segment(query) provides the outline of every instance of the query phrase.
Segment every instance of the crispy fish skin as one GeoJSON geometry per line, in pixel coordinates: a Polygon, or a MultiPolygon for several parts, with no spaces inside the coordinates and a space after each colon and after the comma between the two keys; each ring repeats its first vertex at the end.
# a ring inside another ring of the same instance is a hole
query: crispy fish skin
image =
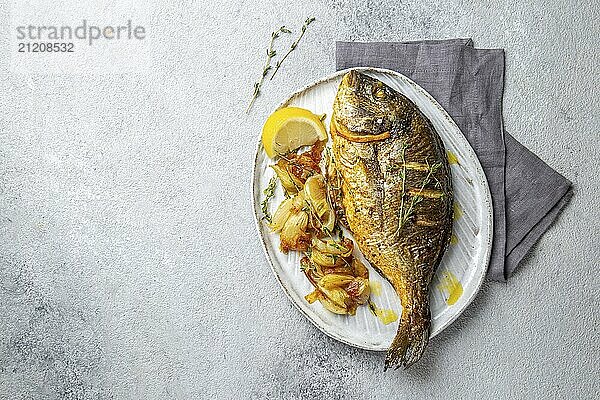
{"type": "Polygon", "coordinates": [[[451,236],[453,199],[450,170],[442,141],[430,122],[409,99],[378,80],[356,71],[350,71],[343,77],[334,102],[331,129],[335,166],[341,179],[341,200],[347,223],[360,249],[373,267],[391,283],[399,296],[403,309],[397,334],[386,356],[385,367],[409,366],[420,359],[428,342],[430,326],[429,285],[447,247],[451,236]]]}

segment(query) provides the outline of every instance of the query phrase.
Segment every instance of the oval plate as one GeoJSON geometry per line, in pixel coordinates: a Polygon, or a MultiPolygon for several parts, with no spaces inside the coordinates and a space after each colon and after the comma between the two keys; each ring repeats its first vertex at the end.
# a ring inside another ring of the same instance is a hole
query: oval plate
{"type": "MultiPolygon", "coordinates": [[[[378,79],[410,98],[429,119],[441,137],[447,149],[459,161],[451,164],[455,206],[454,237],[430,286],[430,305],[432,317],[431,337],[435,336],[455,320],[475,297],[483,281],[491,253],[493,216],[491,197],[487,181],[476,154],[454,121],[432,96],[410,79],[394,71],[374,68],[353,68],[378,79]],[[442,283],[449,270],[461,282],[463,294],[451,306],[447,302],[449,294],[442,283]]],[[[384,325],[372,314],[367,306],[359,307],[355,316],[343,316],[334,314],[323,308],[319,302],[308,304],[304,297],[314,289],[300,269],[298,252],[282,253],[279,249],[279,235],[271,232],[262,218],[261,203],[265,197],[263,192],[275,172],[268,166],[274,163],[267,156],[259,138],[253,173],[253,202],[255,219],[264,250],[271,267],[281,286],[296,307],[317,327],[327,335],[349,345],[369,350],[384,351],[388,349],[396,333],[398,322],[384,325]]],[[[296,106],[308,109],[317,114],[326,114],[325,127],[329,126],[333,103],[341,78],[348,70],[343,70],[316,82],[293,94],[278,107],[296,106]]],[[[398,297],[390,284],[369,266],[361,254],[357,254],[368,267],[372,284],[375,288],[372,298],[378,307],[393,310],[400,316],[402,308],[398,297]]],[[[275,197],[268,203],[271,215],[284,198],[282,189],[278,183],[275,197]]]]}

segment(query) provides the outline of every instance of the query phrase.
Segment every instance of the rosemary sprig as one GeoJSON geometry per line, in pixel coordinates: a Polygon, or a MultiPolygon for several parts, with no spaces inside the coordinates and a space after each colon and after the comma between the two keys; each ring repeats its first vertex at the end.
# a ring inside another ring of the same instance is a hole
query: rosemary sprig
{"type": "Polygon", "coordinates": [[[282,25],[277,31],[272,32],[269,47],[267,50],[267,58],[260,79],[254,84],[254,88],[252,98],[245,112],[248,113],[254,103],[260,92],[264,79],[272,68],[271,63],[272,58],[276,56],[276,52],[273,47],[275,40],[279,37],[281,33],[292,33],[289,29],[282,25]]]}
{"type": "Polygon", "coordinates": [[[271,81],[281,66],[282,64],[292,51],[294,51],[298,45],[308,27],[311,23],[315,21],[315,17],[310,17],[305,20],[304,24],[301,29],[301,32],[298,38],[291,44],[290,48],[286,54],[276,63],[276,66],[274,71],[270,78],[271,81]]]}
{"type": "Polygon", "coordinates": [[[265,198],[261,203],[261,209],[263,213],[263,219],[266,219],[270,224],[272,221],[272,217],[268,210],[268,204],[270,200],[275,194],[275,188],[277,180],[277,176],[276,175],[271,178],[267,187],[263,192],[265,194],[265,198]]]}

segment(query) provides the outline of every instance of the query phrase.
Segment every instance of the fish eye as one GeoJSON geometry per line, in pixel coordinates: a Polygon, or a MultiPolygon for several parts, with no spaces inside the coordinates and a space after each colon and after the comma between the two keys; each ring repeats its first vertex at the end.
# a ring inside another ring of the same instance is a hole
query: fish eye
{"type": "Polygon", "coordinates": [[[385,91],[382,85],[380,84],[373,86],[372,92],[373,96],[378,99],[381,99],[385,97],[385,91]]]}

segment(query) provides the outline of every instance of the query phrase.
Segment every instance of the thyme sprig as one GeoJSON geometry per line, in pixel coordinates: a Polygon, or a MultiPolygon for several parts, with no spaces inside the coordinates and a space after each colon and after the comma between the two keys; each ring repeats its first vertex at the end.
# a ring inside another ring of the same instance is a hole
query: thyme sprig
{"type": "Polygon", "coordinates": [[[408,147],[408,143],[404,142],[401,145],[401,153],[402,169],[400,174],[402,181],[402,192],[401,203],[399,213],[399,222],[397,232],[399,231],[404,223],[404,209],[405,193],[406,171],[406,162],[405,158],[406,150],[408,147]]]}
{"type": "Polygon", "coordinates": [[[272,221],[272,217],[268,210],[268,206],[270,199],[274,197],[275,193],[275,189],[277,180],[277,174],[271,178],[267,187],[263,192],[265,194],[265,198],[261,203],[261,209],[263,213],[263,219],[267,220],[270,224],[272,221]]]}
{"type": "Polygon", "coordinates": [[[442,164],[438,162],[430,165],[428,160],[425,161],[427,165],[427,174],[422,182],[420,187],[416,194],[412,195],[409,203],[405,210],[405,201],[406,193],[405,189],[406,173],[406,169],[405,152],[408,147],[408,144],[403,144],[401,150],[401,159],[403,164],[401,173],[400,173],[402,180],[402,195],[399,216],[398,228],[397,228],[396,233],[398,233],[403,226],[411,217],[414,211],[414,207],[423,201],[424,197],[422,195],[424,188],[430,183],[432,179],[436,180],[436,184],[438,181],[434,174],[436,173],[438,169],[442,167],[442,164]]]}
{"type": "Polygon", "coordinates": [[[314,272],[316,269],[315,265],[310,261],[310,259],[312,252],[311,248],[309,248],[304,252],[304,256],[308,258],[308,260],[302,261],[305,259],[301,259],[300,263],[300,267],[303,272],[314,272]]]}
{"type": "Polygon", "coordinates": [[[370,310],[374,316],[377,316],[377,307],[373,301],[372,301],[370,297],[369,297],[368,301],[368,305],[370,310]]]}
{"type": "Polygon", "coordinates": [[[298,38],[291,44],[290,48],[286,54],[278,61],[272,75],[271,74],[270,80],[272,80],[278,71],[282,64],[292,51],[294,51],[298,45],[305,33],[308,27],[311,23],[315,21],[315,17],[308,17],[305,21],[301,29],[301,32],[298,38]]]}
{"type": "MultiPolygon", "coordinates": [[[[307,178],[315,174],[315,171],[305,166],[298,162],[298,160],[291,158],[286,157],[286,155],[282,154],[277,155],[282,159],[286,161],[292,166],[296,167],[307,173],[306,178],[307,178]]],[[[299,188],[294,184],[296,186],[297,190],[299,188]]],[[[291,180],[291,176],[290,174],[290,178],[291,180]]],[[[290,154],[292,153],[287,153],[290,154]]]]}
{"type": "Polygon", "coordinates": [[[305,199],[305,205],[302,210],[304,211],[308,211],[308,213],[312,216],[311,220],[311,224],[314,229],[318,231],[319,229],[318,227],[314,226],[313,222],[313,217],[321,226],[322,229],[323,225],[323,222],[319,217],[315,210],[309,201],[305,199]]]}
{"type": "Polygon", "coordinates": [[[271,60],[276,56],[276,52],[273,48],[275,40],[283,33],[292,33],[289,29],[282,25],[278,30],[272,32],[269,47],[267,50],[267,56],[265,64],[263,68],[262,74],[259,80],[254,84],[254,88],[252,98],[245,112],[248,113],[260,93],[261,88],[265,78],[273,67],[271,65],[271,60]]]}

